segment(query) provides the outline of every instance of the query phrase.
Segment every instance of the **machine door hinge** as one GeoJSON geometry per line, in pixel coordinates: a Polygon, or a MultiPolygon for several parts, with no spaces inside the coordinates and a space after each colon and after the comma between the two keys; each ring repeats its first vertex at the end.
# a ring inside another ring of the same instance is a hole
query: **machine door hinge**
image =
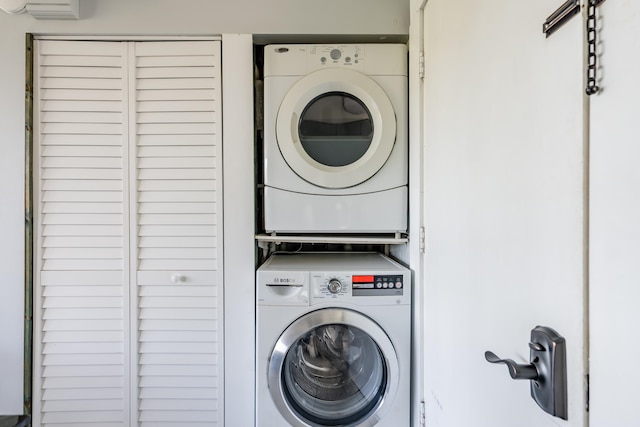
{"type": "Polygon", "coordinates": [[[420,51],[422,52],[419,52],[419,68],[418,66],[419,77],[420,79],[424,79],[425,73],[425,59],[424,52],[420,51]]]}
{"type": "Polygon", "coordinates": [[[420,253],[425,253],[425,252],[426,242],[425,244],[426,236],[425,227],[421,226],[419,230],[419,245],[420,253]]]}
{"type": "Polygon", "coordinates": [[[426,424],[426,416],[425,403],[426,402],[422,401],[420,403],[420,426],[425,426],[426,424]]]}

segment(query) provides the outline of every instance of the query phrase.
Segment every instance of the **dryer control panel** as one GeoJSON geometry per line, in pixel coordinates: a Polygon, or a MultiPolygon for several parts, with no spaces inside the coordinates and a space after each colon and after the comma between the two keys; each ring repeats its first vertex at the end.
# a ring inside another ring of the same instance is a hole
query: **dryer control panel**
{"type": "Polygon", "coordinates": [[[307,65],[310,69],[314,69],[329,65],[336,66],[357,67],[362,64],[365,58],[365,54],[363,46],[357,45],[335,45],[333,46],[322,45],[318,46],[311,46],[307,51],[307,65]]]}
{"type": "Polygon", "coordinates": [[[407,46],[402,44],[381,43],[377,44],[311,44],[269,45],[265,46],[264,55],[264,77],[302,76],[321,69],[330,68],[349,68],[370,75],[399,76],[407,76],[408,64],[407,46]]]}

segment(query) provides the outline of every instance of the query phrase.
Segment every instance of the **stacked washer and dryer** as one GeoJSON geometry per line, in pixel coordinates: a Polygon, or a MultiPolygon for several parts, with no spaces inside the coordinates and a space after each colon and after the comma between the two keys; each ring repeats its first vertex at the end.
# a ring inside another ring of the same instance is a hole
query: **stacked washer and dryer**
{"type": "MultiPolygon", "coordinates": [[[[267,45],[264,51],[264,231],[282,235],[287,233],[352,235],[406,232],[408,205],[408,123],[407,50],[403,44],[347,44],[339,45],[267,45]]],[[[349,252],[275,253],[257,270],[256,407],[256,427],[384,426],[408,426],[410,422],[411,276],[409,270],[382,254],[349,252]]]]}

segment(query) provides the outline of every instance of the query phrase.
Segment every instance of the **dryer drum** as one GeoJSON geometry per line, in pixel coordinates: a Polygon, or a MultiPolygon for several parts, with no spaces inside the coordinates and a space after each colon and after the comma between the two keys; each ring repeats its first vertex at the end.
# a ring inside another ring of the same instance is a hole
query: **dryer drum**
{"type": "Polygon", "coordinates": [[[351,164],[362,158],[370,148],[373,136],[373,121],[367,107],[357,98],[347,93],[341,92],[330,92],[317,97],[311,101],[301,115],[299,123],[299,136],[303,149],[314,160],[324,165],[332,167],[339,167],[351,164]]]}

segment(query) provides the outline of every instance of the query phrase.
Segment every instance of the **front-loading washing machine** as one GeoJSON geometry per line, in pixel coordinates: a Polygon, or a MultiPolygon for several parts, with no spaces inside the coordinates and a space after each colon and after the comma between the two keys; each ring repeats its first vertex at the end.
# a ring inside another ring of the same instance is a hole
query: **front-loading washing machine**
{"type": "Polygon", "coordinates": [[[264,223],[266,232],[308,232],[359,233],[402,232],[407,230],[408,182],[408,112],[407,47],[399,44],[341,44],[337,45],[267,45],[264,49],[264,223]]]}
{"type": "Polygon", "coordinates": [[[410,425],[411,280],[409,270],[385,256],[375,253],[298,253],[273,255],[257,271],[256,396],[256,427],[277,427],[364,426],[393,427],[410,425]]]}

